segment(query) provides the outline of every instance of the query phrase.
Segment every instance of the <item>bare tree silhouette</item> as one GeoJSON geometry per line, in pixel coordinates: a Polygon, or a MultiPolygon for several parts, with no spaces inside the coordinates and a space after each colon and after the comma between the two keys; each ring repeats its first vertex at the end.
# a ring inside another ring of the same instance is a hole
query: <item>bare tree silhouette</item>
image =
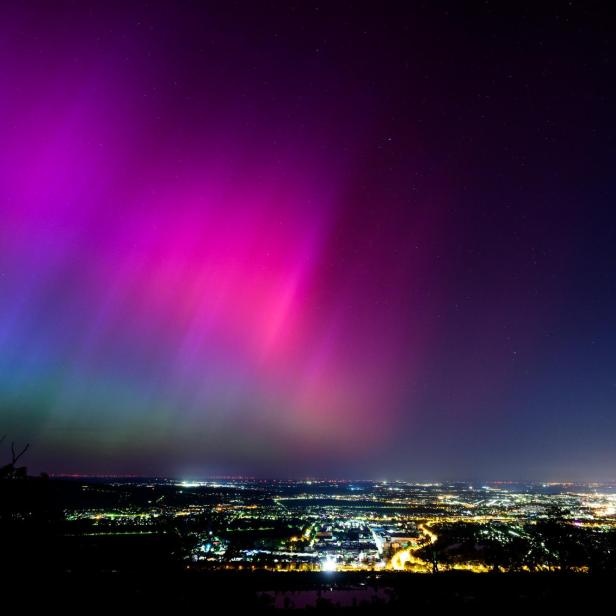
{"type": "MultiPolygon", "coordinates": [[[[18,479],[27,477],[27,469],[25,466],[19,467],[16,466],[17,461],[24,455],[31,445],[28,442],[19,453],[16,453],[14,441],[11,444],[11,453],[12,459],[10,463],[0,468],[0,479],[18,479]]],[[[3,435],[0,439],[0,444],[5,440],[6,435],[3,435]]]]}

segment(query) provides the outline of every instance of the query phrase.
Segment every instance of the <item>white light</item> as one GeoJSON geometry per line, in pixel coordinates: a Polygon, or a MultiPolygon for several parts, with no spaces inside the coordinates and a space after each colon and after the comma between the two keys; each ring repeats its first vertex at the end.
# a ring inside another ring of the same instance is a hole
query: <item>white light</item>
{"type": "Polygon", "coordinates": [[[321,561],[321,570],[327,572],[335,572],[337,569],[337,563],[335,559],[328,555],[324,560],[321,561]]]}

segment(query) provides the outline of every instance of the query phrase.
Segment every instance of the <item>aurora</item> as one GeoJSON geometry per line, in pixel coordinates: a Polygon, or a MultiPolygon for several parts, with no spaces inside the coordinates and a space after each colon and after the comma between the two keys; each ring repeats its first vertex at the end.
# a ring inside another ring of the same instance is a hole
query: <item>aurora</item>
{"type": "Polygon", "coordinates": [[[1,12],[0,174],[0,432],[31,443],[30,465],[52,472],[168,474],[187,478],[218,474],[440,477],[498,473],[518,479],[587,477],[613,467],[614,381],[608,366],[614,360],[614,214],[607,206],[614,191],[604,136],[614,122],[595,55],[592,22],[574,32],[565,24],[551,25],[556,47],[544,50],[539,32],[510,44],[516,27],[501,23],[495,40],[480,19],[467,26],[419,8],[398,21],[348,9],[319,21],[309,9],[254,7],[238,15],[214,2],[173,11],[171,5],[64,3],[6,5],[1,12]],[[572,36],[586,41],[586,56],[576,57],[566,49],[572,36]],[[437,36],[449,40],[449,52],[438,46],[437,36]]]}

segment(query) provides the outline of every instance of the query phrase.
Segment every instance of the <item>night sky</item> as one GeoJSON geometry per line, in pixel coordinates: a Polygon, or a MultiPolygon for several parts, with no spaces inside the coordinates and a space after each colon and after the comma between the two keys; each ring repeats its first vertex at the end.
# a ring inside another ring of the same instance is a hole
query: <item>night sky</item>
{"type": "Polygon", "coordinates": [[[32,472],[150,474],[193,478],[224,474],[285,477],[560,480],[616,479],[616,322],[615,29],[606,3],[411,2],[404,12],[387,3],[329,2],[3,2],[0,11],[0,434],[8,434],[1,453],[9,462],[8,442],[32,443],[24,462],[32,472]]]}

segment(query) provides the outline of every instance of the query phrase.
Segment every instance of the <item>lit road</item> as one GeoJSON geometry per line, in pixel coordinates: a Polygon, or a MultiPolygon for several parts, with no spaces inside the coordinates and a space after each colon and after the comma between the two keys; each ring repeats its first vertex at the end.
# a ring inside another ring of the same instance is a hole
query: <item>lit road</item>
{"type": "Polygon", "coordinates": [[[408,570],[417,571],[432,571],[432,564],[418,557],[415,553],[427,545],[435,543],[437,539],[437,535],[430,530],[425,524],[420,524],[418,527],[423,534],[416,546],[412,546],[403,550],[396,552],[393,556],[389,564],[388,568],[398,571],[408,570]]]}
{"type": "MultiPolygon", "coordinates": [[[[417,545],[397,552],[392,558],[387,568],[397,571],[428,572],[433,572],[433,562],[426,561],[416,556],[416,552],[428,545],[436,543],[437,536],[425,522],[417,527],[423,534],[419,540],[417,545]]],[[[488,566],[482,563],[450,563],[444,566],[446,570],[459,570],[470,571],[478,573],[484,573],[490,570],[488,566]]]]}

